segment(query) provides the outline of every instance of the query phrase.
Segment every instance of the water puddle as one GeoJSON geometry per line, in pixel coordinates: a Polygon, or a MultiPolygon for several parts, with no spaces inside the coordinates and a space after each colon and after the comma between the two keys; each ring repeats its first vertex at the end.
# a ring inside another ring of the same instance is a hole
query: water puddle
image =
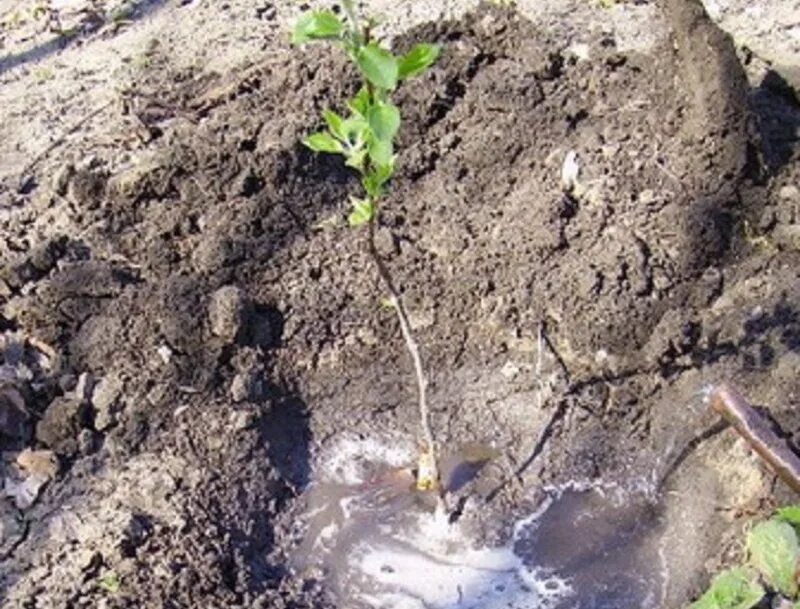
{"type": "Polygon", "coordinates": [[[660,528],[655,506],[644,493],[633,494],[614,488],[594,487],[563,489],[552,498],[539,513],[521,529],[515,539],[514,552],[522,557],[524,564],[565,577],[574,593],[554,605],[559,609],[619,609],[623,608],[654,609],[660,606],[666,583],[666,568],[661,552],[660,528]]]}
{"type": "MultiPolygon", "coordinates": [[[[450,523],[447,515],[436,512],[429,497],[413,492],[414,477],[406,465],[413,462],[413,450],[395,443],[353,439],[342,441],[322,459],[316,479],[307,492],[306,532],[302,543],[293,554],[292,567],[320,580],[338,606],[360,609],[582,609],[657,608],[664,581],[654,514],[648,502],[596,487],[555,489],[550,498],[529,516],[510,526],[510,542],[501,547],[485,547],[465,522],[450,523]]],[[[474,474],[480,469],[473,461],[468,467],[453,460],[451,479],[462,483],[467,472],[474,474]]]]}

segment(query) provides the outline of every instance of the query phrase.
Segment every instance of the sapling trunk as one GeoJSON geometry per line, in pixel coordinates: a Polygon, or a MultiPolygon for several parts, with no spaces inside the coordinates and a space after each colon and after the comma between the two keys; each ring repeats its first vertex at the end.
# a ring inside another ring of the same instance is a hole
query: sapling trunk
{"type": "Polygon", "coordinates": [[[418,471],[418,487],[422,490],[438,490],[441,497],[441,483],[437,455],[437,449],[430,421],[430,412],[427,400],[427,381],[418,345],[413,335],[405,306],[399,292],[395,286],[389,270],[377,249],[375,242],[376,217],[370,223],[368,237],[368,250],[375,263],[380,277],[390,295],[389,300],[397,315],[403,338],[413,363],[418,389],[418,404],[421,430],[424,443],[418,469],[423,470],[423,461],[427,464],[428,472],[418,471]]]}

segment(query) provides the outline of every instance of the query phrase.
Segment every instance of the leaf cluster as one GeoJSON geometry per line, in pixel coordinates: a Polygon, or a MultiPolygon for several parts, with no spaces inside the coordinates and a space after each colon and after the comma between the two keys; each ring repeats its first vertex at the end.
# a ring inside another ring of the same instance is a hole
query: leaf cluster
{"type": "Polygon", "coordinates": [[[793,609],[800,609],[800,588],[798,584],[798,570],[800,566],[800,543],[797,538],[800,531],[800,505],[780,508],[772,518],[756,525],[749,533],[747,539],[747,562],[742,566],[728,569],[715,577],[706,593],[691,605],[688,609],[753,609],[767,594],[785,599],[785,604],[793,609]]]}
{"type": "Polygon", "coordinates": [[[349,217],[350,225],[357,226],[370,222],[376,217],[378,200],[383,196],[387,183],[395,173],[394,141],[401,124],[401,111],[391,100],[391,96],[400,82],[423,73],[435,62],[439,54],[439,46],[424,43],[415,45],[408,53],[397,55],[370,37],[372,22],[360,23],[350,1],[343,4],[348,15],[346,22],[331,10],[318,10],[305,13],[296,23],[292,37],[293,44],[300,45],[314,41],[329,41],[342,47],[357,67],[363,79],[363,85],[354,97],[347,102],[347,114],[343,116],[329,109],[322,114],[327,128],[305,137],[302,143],[313,151],[343,155],[346,165],[360,173],[362,185],[366,194],[365,198],[352,198],[352,210],[349,217]]]}

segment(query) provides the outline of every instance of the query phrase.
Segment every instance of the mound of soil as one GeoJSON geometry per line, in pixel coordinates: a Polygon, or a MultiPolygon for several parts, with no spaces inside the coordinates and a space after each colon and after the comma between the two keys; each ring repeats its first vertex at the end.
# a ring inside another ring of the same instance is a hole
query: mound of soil
{"type": "MultiPolygon", "coordinates": [[[[148,105],[130,108],[132,130],[118,135],[129,151],[113,161],[95,158],[65,169],[5,221],[2,232],[19,253],[1,267],[2,329],[36,337],[60,355],[52,373],[27,389],[28,439],[59,454],[63,474],[24,516],[25,525],[4,556],[0,587],[10,606],[298,607],[324,603],[324,594],[284,568],[283,553],[296,539],[295,517],[315,449],[339,433],[417,432],[412,372],[392,311],[380,307],[381,290],[360,233],[346,228],[347,197],[360,187],[338,158],[312,154],[299,144],[327,107],[340,108],[356,86],[356,75],[339,54],[315,47],[215,79],[178,73],[137,84],[148,105]]],[[[401,88],[400,168],[383,211],[378,243],[405,297],[430,375],[435,428],[442,442],[491,441],[502,450],[522,486],[571,479],[664,477],[672,450],[698,431],[690,408],[703,382],[736,371],[746,388],[767,399],[798,390],[797,248],[763,251],[741,236],[745,218],[768,231],[798,222],[765,205],[774,192],[760,183],[759,150],[748,105],[748,83],[729,40],[705,16],[699,4],[675,2],[665,8],[674,34],[655,55],[620,54],[607,36],[594,40],[588,58],[510,12],[485,8],[462,21],[425,25],[394,42],[399,51],[422,39],[442,43],[444,54],[429,74],[401,88]],[[576,151],[581,170],[577,187],[565,192],[560,169],[569,151],[576,151]],[[547,440],[548,452],[540,460],[538,438],[547,440]],[[755,301],[762,310],[743,321],[755,301]]],[[[688,560],[669,597],[679,604],[698,588],[699,569],[721,537],[724,522],[674,551],[688,560]]],[[[492,495],[494,513],[512,512],[520,506],[519,486],[500,484],[492,495]]],[[[793,197],[784,178],[773,190],[793,197]]]]}

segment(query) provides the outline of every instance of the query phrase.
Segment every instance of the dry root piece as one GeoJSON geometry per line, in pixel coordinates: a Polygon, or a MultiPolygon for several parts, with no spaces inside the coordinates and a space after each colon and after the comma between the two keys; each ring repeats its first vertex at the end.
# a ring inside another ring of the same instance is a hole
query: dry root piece
{"type": "Polygon", "coordinates": [[[750,405],[740,393],[730,385],[722,384],[714,389],[709,396],[710,406],[733,426],[736,431],[745,439],[756,452],[783,481],[796,492],[800,493],[800,458],[791,449],[785,441],[776,434],[770,422],[750,405]]]}

